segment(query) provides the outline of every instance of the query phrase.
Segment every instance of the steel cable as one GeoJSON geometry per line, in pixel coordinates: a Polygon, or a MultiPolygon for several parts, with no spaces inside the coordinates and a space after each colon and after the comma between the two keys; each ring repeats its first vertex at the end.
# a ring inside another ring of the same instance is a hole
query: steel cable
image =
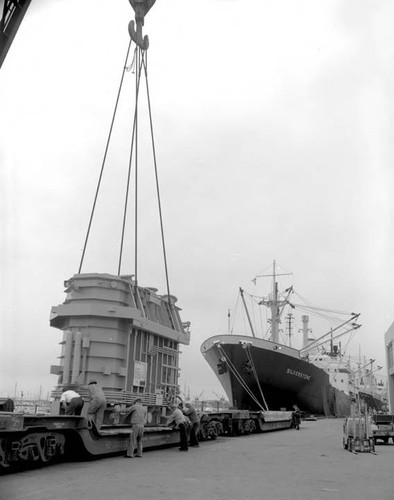
{"type": "Polygon", "coordinates": [[[131,46],[132,41],[130,40],[126,56],[118,91],[113,114],[110,127],[105,149],[102,163],[98,181],[91,213],[89,220],[88,227],[83,248],[81,259],[78,271],[78,274],[80,274],[82,269],[84,259],[93,219],[103,174],[108,151],[110,141],[112,134],[113,127],[116,115],[121,91],[123,83],[125,73],[127,69],[127,63],[131,46]]]}
{"type": "Polygon", "coordinates": [[[170,299],[170,293],[169,278],[167,260],[165,241],[164,232],[164,228],[162,212],[160,191],[158,174],[156,152],[154,136],[153,127],[153,123],[151,105],[149,88],[148,77],[147,65],[147,61],[143,60],[143,65],[144,67],[148,106],[149,114],[149,118],[151,138],[153,156],[155,176],[157,197],[159,214],[162,244],[165,272],[167,291],[169,298],[169,307],[171,311],[173,305],[170,299]]]}

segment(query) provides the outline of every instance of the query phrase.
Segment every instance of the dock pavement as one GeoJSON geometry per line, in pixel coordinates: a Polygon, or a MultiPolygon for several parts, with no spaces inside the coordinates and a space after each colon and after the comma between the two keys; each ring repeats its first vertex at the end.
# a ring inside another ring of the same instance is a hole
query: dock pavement
{"type": "Polygon", "coordinates": [[[314,422],[303,421],[299,431],[291,429],[237,437],[221,437],[214,441],[202,442],[199,448],[191,448],[187,453],[181,452],[176,447],[146,452],[142,458],[125,459],[121,455],[90,461],[59,463],[39,469],[0,476],[0,500],[211,500],[394,500],[394,444],[378,445],[376,449],[377,455],[366,453],[353,454],[343,449],[342,440],[343,419],[322,419],[314,422]]]}

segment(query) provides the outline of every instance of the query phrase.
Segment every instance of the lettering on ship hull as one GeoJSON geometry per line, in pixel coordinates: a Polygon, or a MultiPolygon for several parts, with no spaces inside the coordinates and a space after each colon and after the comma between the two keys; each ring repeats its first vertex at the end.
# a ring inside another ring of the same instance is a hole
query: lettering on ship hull
{"type": "Polygon", "coordinates": [[[288,368],[286,373],[291,375],[299,377],[309,381],[311,378],[311,376],[301,372],[288,368]]]}

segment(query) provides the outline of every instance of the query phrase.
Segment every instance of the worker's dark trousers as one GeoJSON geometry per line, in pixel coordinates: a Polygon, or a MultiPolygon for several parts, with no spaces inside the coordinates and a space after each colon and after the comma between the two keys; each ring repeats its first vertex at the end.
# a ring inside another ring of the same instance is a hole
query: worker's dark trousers
{"type": "Polygon", "coordinates": [[[198,446],[198,438],[199,422],[194,422],[192,425],[190,432],[190,446],[198,446]]]}
{"type": "Polygon", "coordinates": [[[188,446],[187,429],[187,424],[185,423],[181,423],[180,425],[179,423],[180,439],[180,450],[188,450],[188,446]]]}
{"type": "Polygon", "coordinates": [[[82,397],[75,397],[71,399],[70,403],[66,405],[65,414],[68,415],[80,415],[84,404],[82,397]]]}

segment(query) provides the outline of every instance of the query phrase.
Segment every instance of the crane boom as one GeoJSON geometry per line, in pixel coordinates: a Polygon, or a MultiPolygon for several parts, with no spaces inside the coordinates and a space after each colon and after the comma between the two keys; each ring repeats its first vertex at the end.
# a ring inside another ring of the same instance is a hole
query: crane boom
{"type": "Polygon", "coordinates": [[[31,0],[4,0],[3,10],[1,14],[0,25],[0,67],[1,67],[10,48],[16,34],[22,21],[31,2],[31,0]]]}

